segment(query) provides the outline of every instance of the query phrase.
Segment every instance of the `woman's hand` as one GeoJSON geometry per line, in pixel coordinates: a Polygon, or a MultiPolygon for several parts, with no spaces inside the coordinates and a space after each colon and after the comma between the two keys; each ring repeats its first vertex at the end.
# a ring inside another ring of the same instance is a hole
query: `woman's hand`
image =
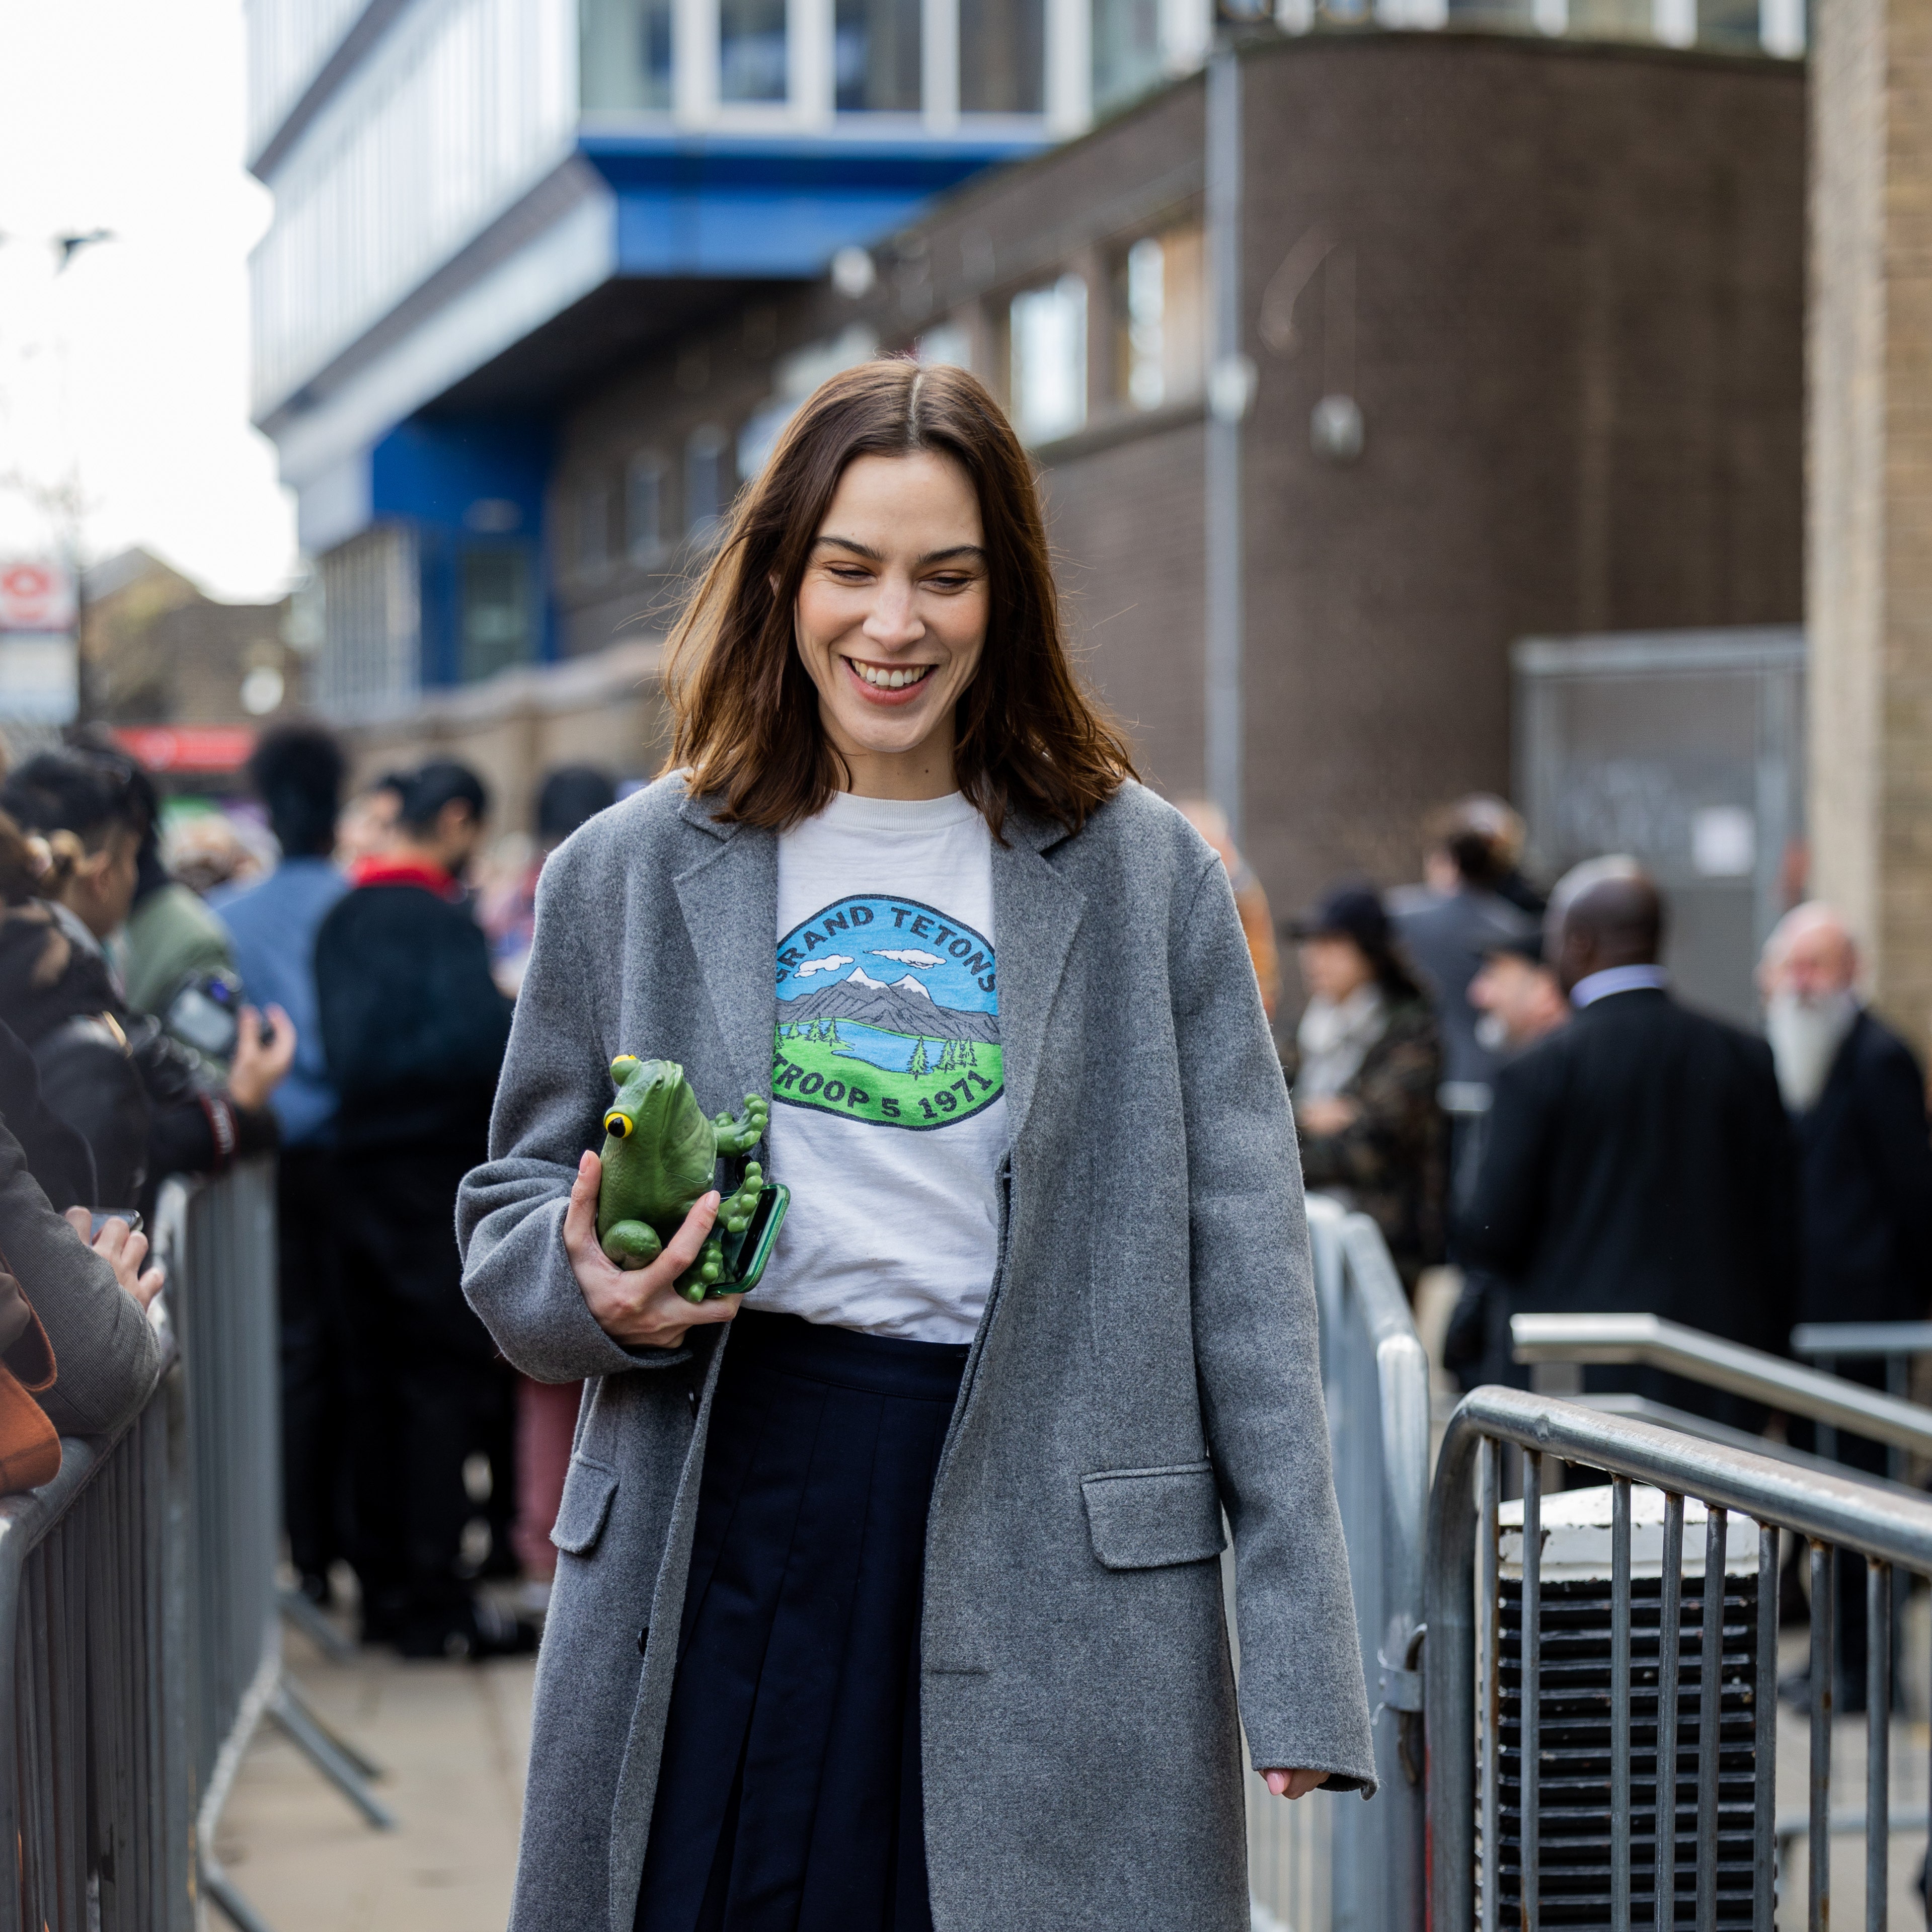
{"type": "MultiPolygon", "coordinates": [[[[128,1222],[116,1216],[106,1222],[98,1238],[91,1242],[93,1251],[109,1262],[120,1286],[145,1310],[148,1307],[164,1284],[164,1274],[158,1268],[142,1270],[141,1264],[148,1252],[149,1243],[146,1234],[132,1232],[128,1222]]],[[[88,1239],[92,1217],[86,1208],[75,1206],[67,1210],[64,1217],[86,1243],[88,1239]]]]}
{"type": "Polygon", "coordinates": [[[661,1253],[644,1269],[621,1270],[602,1252],[596,1236],[596,1214],[602,1175],[601,1159],[587,1150],[581,1158],[562,1228],[564,1243],[579,1288],[594,1318],[611,1338],[626,1347],[677,1348],[692,1325],[727,1322],[736,1316],[742,1297],[726,1296],[693,1304],[676,1292],[674,1283],[694,1261],[716,1220],[721,1197],[714,1190],[700,1198],[661,1253]]]}
{"type": "Polygon", "coordinates": [[[1326,1783],[1329,1773],[1309,1768],[1276,1768],[1266,1770],[1262,1774],[1271,1794],[1293,1801],[1303,1796],[1326,1783]]]}
{"type": "Polygon", "coordinates": [[[236,1046],[230,1063],[227,1084],[228,1094],[236,1106],[251,1112],[260,1108],[288,1072],[297,1046],[296,1031],[287,1013],[278,1006],[270,1005],[266,1015],[274,1029],[272,1042],[265,1045],[261,1036],[261,1016],[253,1007],[244,1006],[240,1012],[236,1046]]]}

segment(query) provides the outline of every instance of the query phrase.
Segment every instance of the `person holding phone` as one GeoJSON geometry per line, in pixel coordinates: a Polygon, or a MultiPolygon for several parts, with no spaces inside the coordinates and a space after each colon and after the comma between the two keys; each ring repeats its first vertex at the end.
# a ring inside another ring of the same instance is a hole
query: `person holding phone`
{"type": "Polygon", "coordinates": [[[561,1553],[538,1672],[515,1932],[609,1923],[668,1932],[733,1925],[872,1932],[1042,1932],[1075,1922],[1232,1932],[1249,1924],[1239,1726],[1271,1790],[1372,1790],[1375,1765],[1317,1369],[1315,1309],[1292,1124],[1225,866],[1183,818],[1136,782],[1124,741],[1078,687],[1066,652],[1034,478],[1006,418],[969,373],[886,359],[836,376],[803,405],[736,508],[671,645],[672,770],[566,842],[548,865],[484,1164],[466,1179],[458,1207],[468,1293],[507,1357],[532,1376],[588,1382],[555,1538],[561,1553]],[[595,1222],[610,1062],[627,1052],[678,1062],[708,1114],[770,1098],[768,1166],[793,1205],[757,1292],[694,1305],[674,1292],[716,1213],[710,1193],[649,1267],[622,1272],[598,1247],[595,1222]],[[1234,1544],[1239,1703],[1221,1594],[1224,1515],[1234,1544]]]}

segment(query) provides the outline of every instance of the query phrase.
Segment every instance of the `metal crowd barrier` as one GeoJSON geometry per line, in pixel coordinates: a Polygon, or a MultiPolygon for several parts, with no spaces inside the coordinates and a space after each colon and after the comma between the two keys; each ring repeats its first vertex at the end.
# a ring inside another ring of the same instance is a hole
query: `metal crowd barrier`
{"type": "Polygon", "coordinates": [[[1816,1932],[1828,1924],[1836,1550],[1864,1558],[1868,1620],[1864,1920],[1868,1932],[1885,1932],[1889,1881],[1893,1567],[1932,1576],[1932,1502],[1886,1486],[1756,1454],[1574,1402],[1492,1387],[1472,1391],[1450,1420],[1431,1493],[1427,1562],[1430,1924],[1433,1932],[1498,1932],[1507,1918],[1531,1932],[1547,1923],[1608,1926],[1749,1924],[1771,1932],[1775,1919],[1778,1532],[1806,1539],[1812,1600],[1807,1924],[1816,1932]],[[1599,1472],[1610,1480],[1608,1576],[1586,1586],[1545,1581],[1546,1465],[1552,1460],[1599,1472]],[[1663,1492],[1654,1591],[1633,1582],[1633,1484],[1663,1492]],[[1499,1450],[1507,1444],[1524,1452],[1516,1579],[1507,1579],[1499,1450]],[[1683,1562],[1687,1498],[1704,1505],[1703,1559],[1691,1589],[1683,1562]],[[1755,1528],[1756,1560],[1737,1571],[1728,1517],[1736,1511],[1755,1528]]]}
{"type": "Polygon", "coordinates": [[[192,1919],[188,1810],[175,1690],[166,1668],[178,1643],[179,1604],[170,1597],[166,1550],[173,1523],[166,1384],[176,1372],[174,1346],[164,1328],[164,1382],[118,1438],[63,1440],[62,1468],[51,1484],[0,1502],[0,1932],[187,1932],[192,1919]]]}
{"type": "Polygon", "coordinates": [[[186,1566],[188,1735],[196,1801],[195,1834],[200,1887],[242,1932],[269,1930],[233,1883],[214,1854],[215,1828],[256,1726],[269,1718],[375,1827],[389,1829],[395,1821],[367,1788],[377,1768],[326,1727],[301,1698],[281,1667],[280,1597],[275,1585],[280,1530],[280,1461],[274,1165],[266,1158],[241,1165],[214,1185],[164,1182],[156,1210],[157,1244],[170,1262],[168,1298],[179,1331],[182,1366],[178,1392],[186,1533],[178,1545],[186,1566]]]}
{"type": "Polygon", "coordinates": [[[165,1182],[156,1206],[154,1246],[168,1279],[154,1314],[165,1342],[165,1372],[142,1412],[118,1438],[65,1441],[60,1474],[39,1490],[0,1499],[0,1932],[192,1932],[203,1895],[246,1932],[266,1932],[214,1856],[214,1827],[254,1728],[264,1715],[274,1720],[376,1825],[393,1822],[366,1789],[375,1768],[322,1727],[282,1676],[275,1577],[279,1538],[279,1431],[274,1164],[267,1160],[243,1165],[212,1185],[165,1182]]]}
{"type": "MultiPolygon", "coordinates": [[[[1834,1364],[1850,1360],[1877,1360],[1882,1364],[1887,1393],[1902,1399],[1908,1395],[1910,1362],[1915,1357],[1932,1352],[1932,1322],[1904,1322],[1877,1323],[1807,1323],[1795,1327],[1790,1340],[1793,1355],[1812,1364],[1834,1364]]],[[[1836,1455],[1835,1427],[1821,1424],[1816,1433],[1819,1454],[1831,1458],[1836,1455]]],[[[1888,1449],[1888,1471],[1894,1478],[1901,1473],[1901,1452],[1894,1444],[1888,1449]]]]}
{"type": "Polygon", "coordinates": [[[1320,1326],[1322,1372],[1336,1485],[1371,1706],[1380,1789],[1373,1803],[1279,1800],[1251,1773],[1247,1783],[1250,1869],[1256,1928],[1292,1927],[1295,1932],[1414,1932],[1420,1923],[1424,1859],[1419,1635],[1422,1612],[1422,1542],[1428,1480],[1430,1414],[1427,1364],[1398,1276],[1374,1222],[1319,1196],[1310,1198],[1308,1212],[1320,1326]]]}

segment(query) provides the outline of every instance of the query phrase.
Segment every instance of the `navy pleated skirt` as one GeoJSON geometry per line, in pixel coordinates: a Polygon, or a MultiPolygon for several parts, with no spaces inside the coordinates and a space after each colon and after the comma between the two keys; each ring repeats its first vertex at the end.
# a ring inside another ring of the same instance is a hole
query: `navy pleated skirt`
{"type": "Polygon", "coordinates": [[[924,1538],[932,1486],[968,1349],[870,1336],[747,1308],[736,1317],[713,1402],[675,1678],[635,1925],[638,1932],[929,1932],[920,1753],[919,1638],[924,1538]]]}

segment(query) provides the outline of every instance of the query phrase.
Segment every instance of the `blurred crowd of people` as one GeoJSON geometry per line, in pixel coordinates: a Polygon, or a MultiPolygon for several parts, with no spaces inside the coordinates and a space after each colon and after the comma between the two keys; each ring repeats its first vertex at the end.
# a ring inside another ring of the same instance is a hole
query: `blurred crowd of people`
{"type": "MultiPolygon", "coordinates": [[[[1610,854],[1574,867],[1544,899],[1521,873],[1522,822],[1501,800],[1468,799],[1431,822],[1425,880],[1384,892],[1366,881],[1343,881],[1287,926],[1306,1000],[1286,1054],[1306,1182],[1374,1218],[1412,1295],[1424,1270],[1446,1262],[1460,1270],[1460,1287],[1441,1344],[1444,1364],[1462,1384],[1528,1381],[1511,1355],[1510,1318],[1521,1312],[1646,1312],[1780,1355],[1798,1323],[1921,1321],[1932,1316],[1932,1144],[1924,1072],[1909,1045],[1865,1004],[1856,939],[1831,906],[1800,904],[1770,933],[1757,967],[1762,1028],[1748,1031],[1681,1002],[1664,963],[1668,908],[1656,882],[1634,859],[1610,854]]],[[[1586,1391],[1624,1394],[1756,1432],[1768,1419],[1754,1406],[1702,1385],[1642,1368],[1586,1370],[1586,1391]]],[[[1843,1619],[1839,1648],[1846,1693],[1862,1695],[1863,1620],[1843,1619]]],[[[1835,1454],[1851,1466],[1882,1473],[1883,1448],[1841,1433],[1835,1454]]],[[[1841,1368],[1877,1385],[1882,1363],[1841,1368]]],[[[1793,1442],[1810,1447],[1808,1425],[1792,1424],[1793,1442]]],[[[1265,987],[1273,956],[1256,958],[1265,987]]]]}
{"type": "MultiPolygon", "coordinates": [[[[578,1396],[513,1376],[464,1302],[451,1219],[459,1180],[480,1161],[547,853],[619,794],[610,776],[584,766],[550,773],[535,801],[535,832],[486,844],[492,801],[476,772],[446,760],[384,775],[345,798],[346,760],[323,730],[296,724],[266,736],[248,767],[256,812],[202,810],[166,822],[148,776],[112,746],[84,740],[26,758],[0,785],[0,1484],[44,1480],[58,1426],[109,1427],[144,1400],[158,1359],[141,1311],[157,1288],[141,1228],[167,1174],[212,1175],[258,1151],[278,1150],[286,1532],[302,1589],[321,1604],[353,1573],[364,1636],[418,1657],[524,1648],[555,1560],[549,1544],[578,1396]],[[524,1616],[478,1586],[492,1575],[523,1580],[524,1616]]],[[[1305,1000],[1285,1055],[1307,1182],[1374,1218],[1412,1293],[1426,1270],[1448,1262],[1462,1273],[1442,1353],[1462,1384],[1525,1378],[1510,1358],[1509,1317],[1538,1310],[1646,1311],[1779,1353],[1798,1320],[1917,1320],[1932,1313],[1932,1149],[1923,1072],[1909,1046],[1864,1003],[1856,940],[1830,907],[1800,905],[1771,934],[1760,962],[1762,1033],[1743,1030],[1679,1002],[1663,964],[1667,908],[1654,880],[1629,858],[1592,860],[1540,894],[1521,871],[1522,821],[1501,800],[1467,799],[1430,821],[1424,880],[1390,890],[1344,880],[1284,925],[1305,1000]]],[[[1211,806],[1184,807],[1226,861],[1270,1017],[1282,999],[1282,954],[1267,898],[1211,806]]],[[[1756,1427],[1762,1419],[1711,1390],[1626,1370],[1621,1384],[1651,1399],[1756,1427]]],[[[1878,1469],[1882,1452],[1846,1436],[1842,1458],[1878,1469]]]]}
{"type": "Polygon", "coordinates": [[[0,786],[0,1488],[38,1485],[58,1467],[59,1428],[111,1429],[145,1400],[159,1359],[143,1311],[159,1288],[141,1230],[168,1175],[208,1176],[272,1148],[278,1160],[285,1528],[302,1589],[322,1604],[353,1574],[363,1636],[412,1656],[482,1655],[530,1647],[533,1619],[482,1580],[521,1576],[524,1611],[540,1610],[578,1396],[515,1378],[464,1300],[452,1221],[458,1183],[485,1154],[489,1114],[530,934],[536,879],[547,850],[618,795],[610,776],[581,766],[550,773],[536,802],[537,833],[485,846],[491,799],[475,772],[447,760],[383,775],[345,800],[346,760],[328,733],[298,724],[266,735],[248,767],[255,799],[236,810],[200,808],[166,819],[148,775],[110,742],[86,737],[26,758],[0,786]]]}

